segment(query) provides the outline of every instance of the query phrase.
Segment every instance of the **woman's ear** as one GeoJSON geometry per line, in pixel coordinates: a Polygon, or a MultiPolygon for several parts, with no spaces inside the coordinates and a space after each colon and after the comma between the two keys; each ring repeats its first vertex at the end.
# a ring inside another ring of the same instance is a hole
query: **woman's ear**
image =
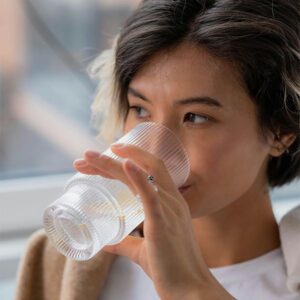
{"type": "Polygon", "coordinates": [[[288,149],[296,139],[296,135],[292,133],[280,135],[278,132],[277,134],[273,134],[272,142],[271,143],[270,152],[269,154],[274,157],[278,157],[282,155],[285,152],[289,153],[289,151],[288,149]]]}

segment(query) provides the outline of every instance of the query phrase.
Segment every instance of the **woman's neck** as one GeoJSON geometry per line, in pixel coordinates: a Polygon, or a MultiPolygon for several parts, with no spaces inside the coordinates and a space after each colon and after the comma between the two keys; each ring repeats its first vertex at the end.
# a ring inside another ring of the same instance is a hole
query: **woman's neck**
{"type": "Polygon", "coordinates": [[[219,267],[234,264],[255,258],[279,247],[280,243],[279,230],[277,222],[272,209],[270,198],[268,192],[259,197],[250,199],[245,197],[234,202],[234,203],[212,215],[199,218],[193,220],[196,235],[201,252],[209,268],[219,267]]]}

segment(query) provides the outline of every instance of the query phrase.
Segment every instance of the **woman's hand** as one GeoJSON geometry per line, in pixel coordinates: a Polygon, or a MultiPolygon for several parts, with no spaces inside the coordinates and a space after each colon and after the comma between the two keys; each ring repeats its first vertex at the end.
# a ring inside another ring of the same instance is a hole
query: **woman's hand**
{"type": "Polygon", "coordinates": [[[121,162],[104,155],[102,156],[92,151],[86,151],[84,159],[74,161],[74,167],[79,171],[86,174],[100,175],[107,178],[118,179],[127,185],[133,193],[139,195],[143,204],[145,216],[143,229],[144,233],[144,238],[128,236],[118,244],[104,247],[103,250],[115,254],[125,256],[141,266],[152,280],[161,299],[209,299],[234,299],[218,284],[209,271],[203,259],[195,237],[192,221],[188,205],[174,184],[171,177],[162,161],[143,149],[132,145],[125,145],[120,148],[112,146],[111,150],[117,155],[126,159],[121,162]],[[157,193],[147,179],[148,174],[153,175],[156,180],[155,184],[158,188],[157,193]],[[206,295],[216,295],[208,298],[206,295]]]}

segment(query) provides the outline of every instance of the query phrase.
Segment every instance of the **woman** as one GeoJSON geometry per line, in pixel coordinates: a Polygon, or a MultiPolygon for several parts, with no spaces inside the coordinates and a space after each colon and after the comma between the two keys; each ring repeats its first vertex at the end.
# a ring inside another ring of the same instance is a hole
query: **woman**
{"type": "MultiPolygon", "coordinates": [[[[111,106],[105,117],[110,127],[125,133],[142,121],[160,122],[174,131],[182,142],[190,158],[191,171],[183,189],[176,189],[163,163],[149,153],[133,146],[113,147],[113,152],[126,159],[121,163],[103,157],[95,151],[87,151],[82,159],[74,161],[75,168],[82,173],[99,175],[120,180],[127,184],[133,192],[141,196],[146,216],[141,231],[142,237],[129,236],[117,245],[104,247],[103,251],[123,256],[139,265],[152,280],[159,299],[300,299],[299,293],[288,290],[285,284],[286,276],[278,226],[272,210],[269,189],[289,183],[299,176],[300,160],[299,148],[300,64],[300,4],[298,0],[239,0],[191,1],[150,0],[142,2],[123,27],[117,39],[112,63],[114,82],[111,106]],[[149,174],[153,176],[157,190],[146,180],[149,174]]],[[[111,88],[101,81],[102,86],[93,107],[95,116],[103,109],[104,97],[111,88]]],[[[102,77],[107,64],[94,68],[102,77]]],[[[108,128],[107,123],[103,125],[103,134],[108,128]]]]}

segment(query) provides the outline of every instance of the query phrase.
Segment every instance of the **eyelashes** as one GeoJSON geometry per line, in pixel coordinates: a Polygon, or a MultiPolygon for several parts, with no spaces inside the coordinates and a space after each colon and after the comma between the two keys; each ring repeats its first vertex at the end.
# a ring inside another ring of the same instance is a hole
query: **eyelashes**
{"type": "Polygon", "coordinates": [[[129,106],[129,110],[134,110],[135,114],[138,114],[141,109],[142,109],[146,110],[142,107],[140,106],[129,106]]]}
{"type": "MultiPolygon", "coordinates": [[[[200,125],[209,121],[213,119],[212,118],[206,115],[197,113],[189,112],[185,114],[184,119],[183,121],[186,122],[186,121],[195,125],[200,125]],[[199,122],[195,122],[195,120],[201,121],[199,122]]],[[[129,110],[135,111],[134,112],[135,114],[138,119],[144,119],[149,117],[149,115],[144,116],[140,116],[142,110],[147,111],[147,110],[140,106],[135,105],[133,106],[129,106],[129,110]]]]}
{"type": "MultiPolygon", "coordinates": [[[[202,123],[201,121],[202,124],[204,119],[204,123],[205,122],[209,121],[209,117],[205,115],[202,115],[194,113],[188,112],[190,113],[187,113],[184,117],[184,122],[187,118],[185,117],[189,116],[192,116],[192,119],[196,120],[194,119],[198,118],[199,119],[197,120],[202,119],[202,123]]],[[[199,123],[192,122],[192,123],[199,124],[199,123]]]]}

